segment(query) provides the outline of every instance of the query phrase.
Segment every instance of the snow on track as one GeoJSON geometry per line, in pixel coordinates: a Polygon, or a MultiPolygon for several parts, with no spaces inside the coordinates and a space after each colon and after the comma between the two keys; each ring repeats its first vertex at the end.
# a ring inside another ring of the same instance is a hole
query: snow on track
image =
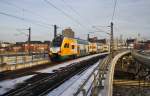
{"type": "MultiPolygon", "coordinates": [[[[8,80],[1,81],[0,84],[0,95],[4,94],[12,89],[13,89],[18,85],[16,84],[22,83],[26,80],[36,75],[35,73],[34,75],[30,75],[17,78],[8,80]]],[[[89,59],[91,58],[100,55],[98,56],[107,54],[109,53],[99,53],[101,54],[96,54],[88,56],[83,57],[73,60],[61,63],[61,64],[50,67],[42,70],[37,71],[35,72],[46,73],[52,73],[52,71],[61,68],[59,67],[64,67],[70,64],[78,62],[89,59]]],[[[93,67],[97,65],[96,63],[95,65],[90,67],[91,68],[87,70],[89,71],[86,71],[78,75],[76,75],[69,80],[71,81],[66,82],[68,83],[64,85],[67,86],[71,86],[69,85],[74,84],[75,80],[76,82],[79,77],[80,79],[82,75],[86,75],[83,73],[88,72],[86,73],[90,72],[89,70],[93,71],[92,70],[92,68],[95,68],[93,67]]],[[[51,96],[59,96],[60,92],[64,93],[62,91],[58,91],[56,95],[48,95],[51,96]]],[[[58,90],[62,90],[67,89],[62,87],[62,89],[56,89],[58,90]]],[[[61,95],[64,96],[72,96],[70,95],[61,95]]],[[[53,94],[54,91],[55,94],[55,92],[54,90],[51,94],[53,94]]],[[[79,82],[81,82],[80,80],[79,82]]],[[[62,84],[61,86],[63,86],[62,84]]]]}
{"type": "Polygon", "coordinates": [[[0,83],[0,95],[1,95],[11,90],[12,89],[14,89],[17,84],[22,83],[26,80],[32,77],[33,76],[35,75],[27,75],[29,76],[25,76],[14,79],[2,81],[0,83]]]}
{"type": "Polygon", "coordinates": [[[104,55],[109,53],[99,53],[101,54],[96,54],[88,56],[83,57],[73,60],[61,63],[61,64],[54,66],[52,66],[52,67],[41,70],[35,72],[48,73],[52,73],[52,71],[60,68],[60,67],[64,67],[70,64],[78,62],[89,59],[96,56],[100,55],[104,55]]]}
{"type": "Polygon", "coordinates": [[[52,91],[50,93],[49,92],[47,96],[73,96],[73,95],[83,83],[88,77],[92,71],[96,68],[99,63],[100,62],[101,62],[101,60],[98,62],[96,63],[92,66],[83,72],[84,73],[78,74],[76,75],[71,78],[57,88],[52,91]]]}

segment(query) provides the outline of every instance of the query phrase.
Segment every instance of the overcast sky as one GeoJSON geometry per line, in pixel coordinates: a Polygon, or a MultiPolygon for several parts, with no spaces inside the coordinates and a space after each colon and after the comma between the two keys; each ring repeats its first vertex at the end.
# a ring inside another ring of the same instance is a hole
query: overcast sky
{"type": "MultiPolygon", "coordinates": [[[[114,0],[46,0],[48,1],[58,8],[58,10],[50,5],[44,0],[0,0],[0,41],[12,41],[10,42],[19,41],[23,41],[27,40],[27,36],[26,36],[28,27],[31,27],[32,35],[32,40],[52,40],[53,36],[53,25],[55,24],[59,26],[58,33],[61,33],[62,29],[69,27],[71,27],[75,32],[76,37],[79,37],[83,39],[86,39],[88,32],[92,36],[98,36],[98,38],[102,38],[109,37],[104,33],[100,32],[90,33],[98,29],[103,30],[108,32],[111,30],[108,28],[103,26],[109,26],[111,21],[113,10],[114,4],[114,0]],[[17,16],[17,18],[15,17],[6,16],[6,15],[17,16]],[[65,15],[62,13],[62,9],[66,14],[65,15]],[[93,27],[91,27],[96,25],[97,29],[93,27]],[[21,19],[16,19],[19,18],[21,19]]],[[[114,33],[115,37],[119,37],[121,34],[125,38],[136,38],[138,34],[139,33],[142,38],[150,39],[150,0],[117,0],[117,4],[114,19],[114,33]]]]}

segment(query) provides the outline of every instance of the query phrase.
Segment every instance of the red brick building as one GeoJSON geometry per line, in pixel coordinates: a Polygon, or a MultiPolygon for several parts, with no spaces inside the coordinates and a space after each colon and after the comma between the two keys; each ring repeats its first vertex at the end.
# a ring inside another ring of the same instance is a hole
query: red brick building
{"type": "Polygon", "coordinates": [[[28,52],[30,48],[30,52],[48,52],[49,50],[50,45],[50,41],[43,41],[45,42],[38,41],[30,41],[30,44],[27,43],[29,42],[16,42],[16,43],[12,48],[16,53],[16,51],[21,52],[28,52]]]}
{"type": "Polygon", "coordinates": [[[143,50],[150,50],[150,40],[145,41],[139,42],[134,44],[134,49],[143,50]]]}

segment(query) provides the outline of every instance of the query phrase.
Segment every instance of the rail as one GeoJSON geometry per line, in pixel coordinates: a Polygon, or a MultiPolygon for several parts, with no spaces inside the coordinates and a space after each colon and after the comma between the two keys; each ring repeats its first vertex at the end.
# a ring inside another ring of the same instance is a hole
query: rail
{"type": "Polygon", "coordinates": [[[102,80],[103,81],[105,77],[106,76],[104,76],[107,70],[108,65],[111,59],[111,56],[109,55],[104,59],[103,60],[92,72],[89,76],[79,88],[74,95],[74,96],[78,96],[79,94],[83,96],[89,96],[87,95],[94,96],[98,96],[99,92],[99,89],[103,88],[102,80]],[[90,85],[87,83],[90,82],[90,85]]]}
{"type": "Polygon", "coordinates": [[[65,67],[60,68],[56,70],[53,70],[53,73],[47,74],[46,76],[42,77],[44,75],[40,75],[36,76],[33,80],[33,78],[28,81],[28,83],[26,80],[26,84],[22,84],[22,87],[20,83],[20,87],[17,88],[3,95],[6,96],[43,96],[47,94],[47,93],[55,88],[70,78],[76,74],[81,72],[88,68],[92,65],[96,63],[100,58],[99,56],[95,56],[97,57],[93,57],[89,59],[74,63],[71,64],[65,67]],[[34,81],[35,79],[37,81],[34,81]],[[32,79],[33,81],[31,81],[32,79]]]}

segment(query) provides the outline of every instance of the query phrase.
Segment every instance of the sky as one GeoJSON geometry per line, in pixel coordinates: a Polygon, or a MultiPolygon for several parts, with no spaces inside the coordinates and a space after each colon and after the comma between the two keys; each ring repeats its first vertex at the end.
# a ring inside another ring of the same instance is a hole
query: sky
{"type": "MultiPolygon", "coordinates": [[[[112,17],[114,6],[114,0],[0,0],[0,41],[16,42],[17,41],[25,41],[27,40],[28,28],[31,27],[31,40],[38,40],[42,41],[47,40],[52,40],[53,38],[53,25],[55,24],[59,27],[58,30],[58,34],[61,34],[62,30],[65,28],[71,27],[74,32],[75,30],[75,36],[79,38],[86,39],[88,33],[92,37],[97,36],[99,39],[104,38],[109,38],[109,37],[105,32],[110,32],[110,28],[106,26],[109,26],[111,21],[112,21],[112,17]]],[[[115,12],[113,21],[114,25],[114,36],[119,38],[121,34],[125,40],[125,38],[137,38],[138,34],[140,34],[140,37],[146,39],[150,39],[150,0],[117,0],[115,12]]]]}

